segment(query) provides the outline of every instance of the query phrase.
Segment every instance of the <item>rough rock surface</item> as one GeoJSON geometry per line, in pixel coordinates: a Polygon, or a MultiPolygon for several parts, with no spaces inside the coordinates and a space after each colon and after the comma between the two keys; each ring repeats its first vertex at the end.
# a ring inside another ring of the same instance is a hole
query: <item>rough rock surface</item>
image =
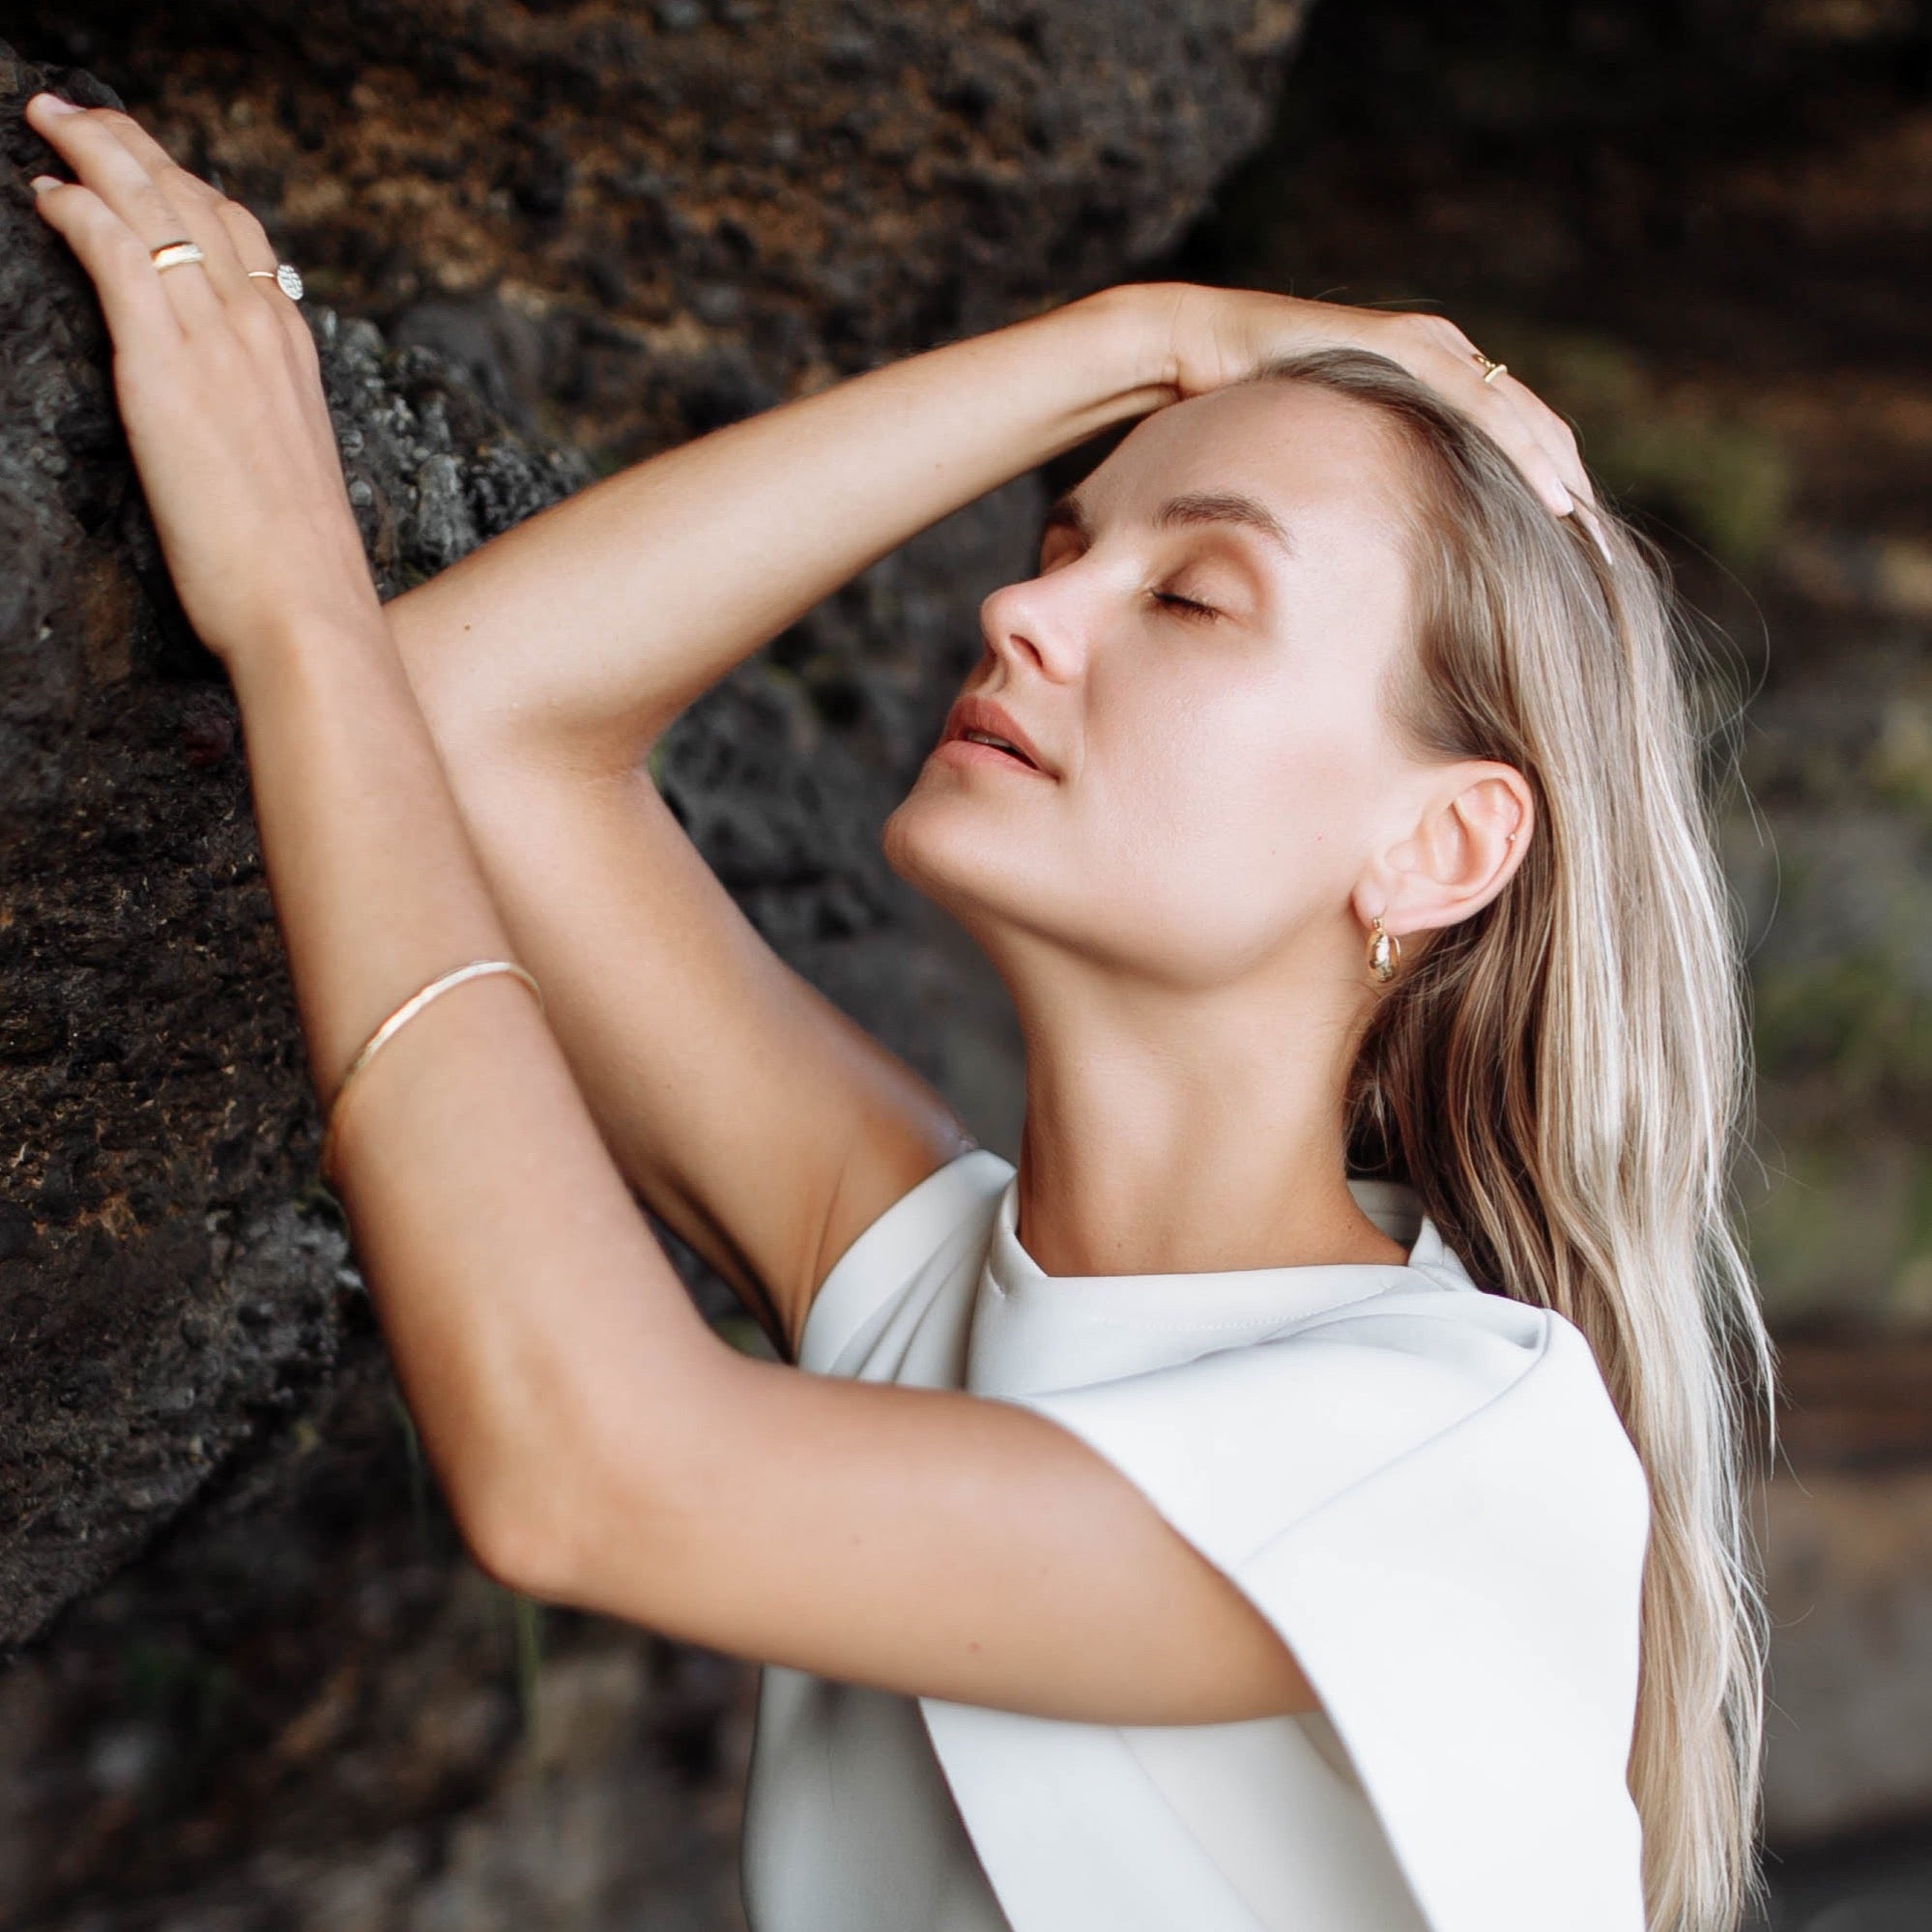
{"type": "MultiPolygon", "coordinates": [[[[115,69],[167,92],[152,121],[188,163],[216,173],[287,235],[319,295],[376,304],[453,263],[473,287],[485,260],[602,308],[689,426],[772,399],[786,376],[991,321],[1166,241],[1262,117],[1265,84],[1295,17],[1290,9],[1211,8],[1186,32],[1128,9],[989,9],[977,35],[960,41],[952,9],[796,10],[726,9],[715,18],[659,7],[653,31],[603,8],[252,9],[245,54],[222,7],[148,16],[115,69]],[[680,363],[671,343],[723,328],[763,380],[718,390],[730,344],[680,363]],[[624,291],[571,280],[591,245],[638,276],[624,291]],[[418,195],[403,224],[376,190],[418,195]],[[743,205],[737,243],[720,240],[724,207],[743,205]]],[[[16,109],[41,77],[10,57],[1,74],[5,180],[0,515],[15,557],[0,638],[9,737],[0,798],[9,836],[5,1121],[18,1132],[0,1239],[15,1338],[0,1369],[0,1399],[13,1422],[0,1487],[13,1528],[0,1543],[0,1641],[18,1641],[135,1546],[329,1362],[340,1325],[341,1239],[310,1179],[312,1116],[226,688],[179,618],[120,445],[97,311],[83,274],[33,213],[17,168],[46,159],[16,109]]],[[[697,836],[770,937],[791,950],[878,924],[885,886],[863,820],[931,735],[933,698],[961,676],[956,608],[919,601],[921,572],[993,567],[987,543],[1024,494],[1007,493],[859,588],[865,625],[891,624],[895,649],[871,654],[835,610],[736,682],[735,706],[666,749],[697,836]]],[[[594,473],[586,459],[525,441],[420,341],[390,354],[374,327],[314,304],[352,491],[384,591],[402,589],[594,473]]],[[[547,365],[523,387],[482,359],[512,415],[557,385],[547,365]]],[[[612,438],[620,382],[571,398],[612,438]]],[[[86,11],[43,23],[56,42],[86,39],[86,11]]]]}
{"type": "Polygon", "coordinates": [[[368,1341],[365,1303],[336,1371],[274,1454],[70,1613],[0,1677],[0,1925],[18,1932],[610,1932],[644,1925],[680,1932],[742,1932],[735,1864],[753,1678],[747,1666],[609,1621],[543,1610],[504,1594],[464,1561],[455,1532],[413,1451],[385,1359],[368,1341]]]}
{"type": "MultiPolygon", "coordinates": [[[[742,1751],[745,1669],[623,1628],[516,1605],[470,1569],[420,1464],[332,1198],[313,1181],[318,1125],[258,852],[232,694],[176,608],[121,441],[92,289],[23,187],[49,159],[17,111],[38,85],[133,107],[184,160],[251,204],[303,273],[351,487],[382,589],[394,592],[602,470],[845,372],[1120,279],[1201,208],[1217,174],[1258,135],[1298,7],[1212,0],[1178,14],[1129,5],[382,6],[14,9],[8,29],[46,69],[0,49],[0,1925],[732,1925],[735,1808],[714,1758],[742,1751]]],[[[875,838],[978,650],[977,599],[1024,565],[1040,490],[1028,477],[946,521],[873,568],[694,706],[663,745],[657,776],[696,841],[775,946],[948,1092],[992,1144],[1011,1152],[1019,1115],[1011,1019],[963,937],[885,871],[875,838]]],[[[724,1289],[660,1226],[701,1307],[727,1322],[724,1289]]]]}
{"type": "Polygon", "coordinates": [[[131,12],[114,0],[27,0],[9,14],[14,40],[40,56],[87,63],[144,111],[177,155],[253,207],[324,301],[492,368],[492,399],[515,420],[522,392],[579,446],[617,460],[869,361],[980,329],[1121,274],[1173,244],[1230,161],[1265,132],[1267,102],[1305,9],[1299,0],[1194,0],[1186,7],[1070,0],[195,0],[131,12]]]}
{"type": "MultiPolygon", "coordinates": [[[[311,1183],[313,1112],[278,935],[260,863],[234,704],[219,666],[190,634],[172,594],[120,433],[92,285],[10,172],[0,199],[0,496],[9,562],[0,629],[5,1009],[0,1011],[0,1116],[7,1138],[0,1272],[10,1343],[0,1357],[0,1641],[19,1643],[82,1588],[97,1582],[330,1366],[350,1283],[338,1224],[311,1183]]],[[[358,512],[386,590],[587,480],[587,463],[507,435],[425,349],[387,353],[373,327],[313,316],[358,512]]],[[[31,137],[16,119],[23,72],[0,49],[0,145],[22,159],[31,137]]]]}

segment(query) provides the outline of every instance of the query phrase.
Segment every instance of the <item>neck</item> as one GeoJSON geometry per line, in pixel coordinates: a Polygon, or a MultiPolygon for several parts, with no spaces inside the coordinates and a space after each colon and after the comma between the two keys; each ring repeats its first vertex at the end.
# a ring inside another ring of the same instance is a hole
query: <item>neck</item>
{"type": "Polygon", "coordinates": [[[1019,1167],[1016,1232],[1028,1254],[1049,1276],[1191,1273],[1344,1263],[1403,1263],[1408,1254],[1366,1216],[1346,1187],[1342,1093],[1359,1036],[1354,1012],[1323,1012],[1316,997],[1266,998],[1251,989],[1174,992],[1083,978],[1078,987],[1015,995],[1026,1047],[1026,1108],[1019,1167]]]}

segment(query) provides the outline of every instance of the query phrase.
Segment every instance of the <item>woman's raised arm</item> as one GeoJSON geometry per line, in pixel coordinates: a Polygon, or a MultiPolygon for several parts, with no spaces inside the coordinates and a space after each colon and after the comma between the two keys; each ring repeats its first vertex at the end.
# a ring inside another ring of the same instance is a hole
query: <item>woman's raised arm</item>
{"type": "Polygon", "coordinates": [[[661,452],[537,513],[386,606],[398,649],[439,737],[478,728],[494,741],[502,730],[567,740],[574,757],[629,764],[674,717],[734,667],[849,580],[944,515],[1108,427],[1176,399],[1165,376],[1169,317],[1183,284],[1123,284],[996,330],[880,366],[661,452]]]}
{"type": "Polygon", "coordinates": [[[888,363],[658,453],[539,512],[386,606],[398,653],[446,750],[476,731],[500,749],[507,733],[607,769],[632,764],[672,719],[737,664],[858,573],[940,518],[1113,424],[1244,376],[1268,356],[1324,343],[1349,342],[1387,354],[1480,418],[1558,513],[1590,492],[1569,427],[1520,382],[1485,362],[1463,333],[1442,316],[1351,307],[1255,291],[1160,281],[1117,285],[1016,323],[888,363]]]}

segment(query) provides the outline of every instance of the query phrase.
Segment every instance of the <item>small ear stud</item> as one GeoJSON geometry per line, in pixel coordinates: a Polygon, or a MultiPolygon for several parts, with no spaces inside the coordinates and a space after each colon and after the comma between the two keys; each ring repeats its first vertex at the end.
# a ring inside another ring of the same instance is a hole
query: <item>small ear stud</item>
{"type": "Polygon", "coordinates": [[[1368,944],[1368,961],[1370,971],[1377,982],[1385,984],[1395,977],[1400,959],[1399,939],[1386,932],[1380,914],[1372,917],[1373,930],[1368,944]]]}

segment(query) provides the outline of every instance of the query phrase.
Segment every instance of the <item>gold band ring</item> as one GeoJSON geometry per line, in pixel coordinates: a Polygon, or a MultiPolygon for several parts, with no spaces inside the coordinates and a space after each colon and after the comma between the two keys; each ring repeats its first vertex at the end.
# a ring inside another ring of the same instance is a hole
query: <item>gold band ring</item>
{"type": "Polygon", "coordinates": [[[1507,372],[1506,364],[1499,361],[1492,361],[1479,351],[1477,355],[1477,360],[1484,369],[1483,381],[1486,384],[1491,383],[1499,376],[1507,372]]]}
{"type": "Polygon", "coordinates": [[[206,258],[203,249],[190,239],[184,238],[150,249],[151,258],[157,270],[161,272],[176,266],[201,262],[206,258]]]}

